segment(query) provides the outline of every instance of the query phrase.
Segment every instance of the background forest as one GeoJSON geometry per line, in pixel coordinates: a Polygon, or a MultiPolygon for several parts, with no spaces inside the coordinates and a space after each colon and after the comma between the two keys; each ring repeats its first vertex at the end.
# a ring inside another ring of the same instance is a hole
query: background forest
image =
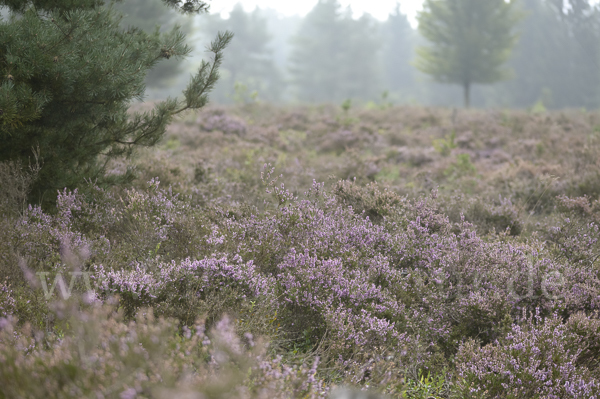
{"type": "MultiPolygon", "coordinates": [[[[367,15],[353,20],[351,10],[342,8],[336,1],[322,1],[305,17],[285,17],[270,9],[245,10],[240,4],[225,18],[216,14],[198,19],[161,12],[161,0],[133,0],[119,8],[131,16],[124,19],[124,23],[136,23],[137,7],[143,7],[164,25],[179,23],[187,28],[197,55],[201,56],[203,48],[218,30],[229,29],[237,35],[226,52],[221,79],[212,97],[213,101],[220,103],[249,102],[255,100],[285,102],[341,102],[349,98],[364,103],[381,101],[383,92],[389,92],[387,100],[397,104],[416,104],[436,106],[457,106],[461,104],[459,88],[434,82],[415,67],[415,49],[426,42],[417,28],[412,26],[399,8],[383,22],[367,15]]],[[[578,108],[594,109],[600,106],[600,10],[598,4],[583,0],[571,1],[567,7],[563,1],[549,0],[522,0],[516,3],[522,17],[517,26],[519,38],[508,62],[512,78],[491,86],[474,86],[471,104],[477,107],[499,107],[520,108],[542,106],[549,109],[578,108]]],[[[159,72],[148,77],[149,87],[164,87],[159,72]]],[[[148,96],[160,98],[177,91],[174,86],[172,90],[150,91],[148,96]]],[[[185,70],[190,69],[194,62],[192,57],[190,63],[180,66],[185,70]]]]}

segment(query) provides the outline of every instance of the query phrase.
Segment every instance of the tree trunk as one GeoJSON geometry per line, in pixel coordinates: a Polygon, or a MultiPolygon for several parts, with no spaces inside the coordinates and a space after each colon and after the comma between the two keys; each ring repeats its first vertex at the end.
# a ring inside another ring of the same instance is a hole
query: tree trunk
{"type": "Polygon", "coordinates": [[[464,106],[465,108],[469,108],[470,106],[470,82],[466,82],[463,84],[464,92],[464,106]]]}

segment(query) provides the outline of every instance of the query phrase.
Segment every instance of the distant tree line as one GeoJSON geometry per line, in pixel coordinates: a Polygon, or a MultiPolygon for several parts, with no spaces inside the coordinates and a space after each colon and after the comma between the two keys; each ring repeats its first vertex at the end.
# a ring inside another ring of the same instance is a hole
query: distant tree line
{"type": "Polygon", "coordinates": [[[600,107],[600,6],[585,0],[520,0],[526,16],[520,26],[520,39],[509,63],[514,71],[514,79],[501,84],[493,94],[498,96],[497,102],[509,104],[515,107],[525,107],[539,101],[549,108],[580,107],[591,109],[600,107]]]}
{"type": "MultiPolygon", "coordinates": [[[[214,14],[197,29],[196,48],[218,31],[229,30],[235,33],[235,39],[226,51],[220,80],[212,97],[214,101],[225,103],[257,100],[279,102],[340,102],[350,99],[360,102],[381,102],[383,92],[390,93],[386,101],[457,107],[465,101],[475,106],[578,108],[600,108],[600,5],[589,0],[427,0],[417,29],[413,28],[398,6],[384,22],[367,15],[354,19],[350,9],[344,9],[337,0],[320,0],[306,17],[280,17],[272,10],[246,11],[238,4],[227,19],[214,14]],[[464,46],[451,52],[437,52],[431,45],[449,35],[464,46]],[[441,32],[436,24],[442,18],[452,18],[455,28],[445,23],[448,32],[441,32]]],[[[125,0],[133,4],[137,0],[125,0]]]]}

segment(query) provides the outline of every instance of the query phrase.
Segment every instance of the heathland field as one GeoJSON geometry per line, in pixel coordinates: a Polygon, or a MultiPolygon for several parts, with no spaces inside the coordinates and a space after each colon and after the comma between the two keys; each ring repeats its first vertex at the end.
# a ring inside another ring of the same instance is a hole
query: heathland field
{"type": "Polygon", "coordinates": [[[327,106],[285,107],[251,104],[232,108],[207,107],[172,124],[161,145],[139,152],[134,164],[114,162],[108,166],[113,175],[135,166],[138,178],[128,187],[101,188],[92,182],[75,192],[61,191],[55,210],[22,205],[33,170],[6,163],[0,167],[0,398],[327,398],[340,386],[393,398],[600,398],[600,146],[600,113],[580,110],[546,112],[462,110],[372,105],[367,109],[327,106]]]}

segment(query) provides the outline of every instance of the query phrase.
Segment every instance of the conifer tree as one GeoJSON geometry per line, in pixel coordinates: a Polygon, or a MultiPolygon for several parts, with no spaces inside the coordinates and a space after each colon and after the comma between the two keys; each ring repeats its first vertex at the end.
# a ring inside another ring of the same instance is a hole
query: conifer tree
{"type": "MultiPolygon", "coordinates": [[[[86,179],[96,180],[100,184],[112,184],[132,179],[132,173],[105,175],[107,162],[116,157],[130,156],[136,146],[154,146],[163,136],[166,128],[174,116],[186,110],[202,108],[207,102],[209,93],[218,79],[218,68],[222,61],[223,51],[232,38],[230,33],[219,34],[209,48],[213,55],[212,62],[203,62],[196,75],[192,77],[181,99],[169,99],[156,105],[152,111],[127,115],[131,100],[143,98],[146,73],[162,59],[189,55],[190,48],[184,44],[184,36],[177,27],[164,35],[157,32],[149,34],[133,26],[124,32],[120,27],[117,13],[102,0],[0,0],[0,6],[8,6],[12,15],[10,19],[0,21],[0,161],[18,161],[27,164],[34,148],[39,148],[42,167],[32,189],[31,201],[49,203],[61,188],[76,188],[86,179]]],[[[207,11],[207,5],[199,0],[163,0],[167,5],[186,14],[207,11]]]]}
{"type": "Polygon", "coordinates": [[[337,67],[339,71],[338,79],[341,90],[341,99],[348,99],[371,100],[379,97],[383,90],[382,67],[380,52],[382,42],[380,34],[381,23],[367,13],[357,19],[352,19],[351,10],[347,9],[341,22],[341,32],[343,37],[340,63],[337,67]]]}
{"type": "Polygon", "coordinates": [[[600,7],[597,2],[592,2],[588,0],[569,0],[569,8],[563,8],[559,14],[564,27],[562,31],[567,43],[563,60],[568,63],[565,67],[570,84],[566,85],[562,82],[564,90],[555,94],[565,95],[565,100],[576,106],[581,106],[589,108],[595,108],[600,106],[600,7]]]}
{"type": "Polygon", "coordinates": [[[577,108],[583,107],[593,109],[600,106],[600,3],[588,0],[570,0],[567,7],[566,0],[519,0],[520,11],[524,17],[519,24],[519,40],[507,65],[514,71],[514,79],[497,85],[493,90],[487,90],[487,95],[493,99],[492,104],[508,105],[523,108],[534,106],[538,109],[577,108]]]}
{"type": "Polygon", "coordinates": [[[301,25],[297,36],[293,38],[290,60],[290,72],[292,83],[295,87],[300,100],[313,102],[342,101],[348,98],[356,98],[369,99],[378,89],[380,76],[379,59],[379,52],[381,41],[378,35],[378,27],[371,17],[365,16],[358,20],[354,20],[349,9],[343,12],[338,0],[320,0],[305,18],[301,25]]]}
{"type": "Polygon", "coordinates": [[[515,28],[520,17],[514,7],[516,0],[425,0],[423,11],[418,16],[420,33],[432,44],[427,47],[417,48],[417,67],[425,73],[430,75],[437,81],[443,83],[452,83],[462,85],[464,93],[464,103],[467,108],[470,104],[470,90],[473,83],[490,84],[506,78],[509,72],[503,65],[508,59],[517,39],[515,28]]]}
{"type": "MultiPolygon", "coordinates": [[[[193,32],[193,17],[184,15],[170,8],[161,0],[125,0],[115,5],[115,9],[124,15],[120,25],[122,29],[126,30],[132,26],[142,29],[149,34],[153,33],[156,28],[161,32],[166,32],[172,29],[174,26],[179,25],[182,32],[188,36],[193,32]]],[[[165,90],[166,89],[173,86],[177,79],[185,70],[185,64],[183,59],[179,57],[161,60],[155,67],[148,71],[145,82],[147,87],[165,90]]]]}
{"type": "Polygon", "coordinates": [[[298,96],[303,101],[331,101],[338,96],[339,89],[338,76],[341,63],[341,45],[342,39],[339,28],[339,21],[341,17],[340,5],[334,0],[319,0],[318,4],[311,10],[302,23],[298,35],[292,39],[292,53],[290,57],[290,71],[293,85],[297,88],[298,96]]]}
{"type": "Polygon", "coordinates": [[[406,15],[401,13],[399,4],[397,4],[395,11],[388,18],[383,27],[383,36],[385,40],[385,44],[382,54],[386,87],[389,90],[400,98],[405,100],[414,94],[415,84],[414,68],[411,64],[411,60],[414,52],[414,31],[409,22],[406,15]]]}

